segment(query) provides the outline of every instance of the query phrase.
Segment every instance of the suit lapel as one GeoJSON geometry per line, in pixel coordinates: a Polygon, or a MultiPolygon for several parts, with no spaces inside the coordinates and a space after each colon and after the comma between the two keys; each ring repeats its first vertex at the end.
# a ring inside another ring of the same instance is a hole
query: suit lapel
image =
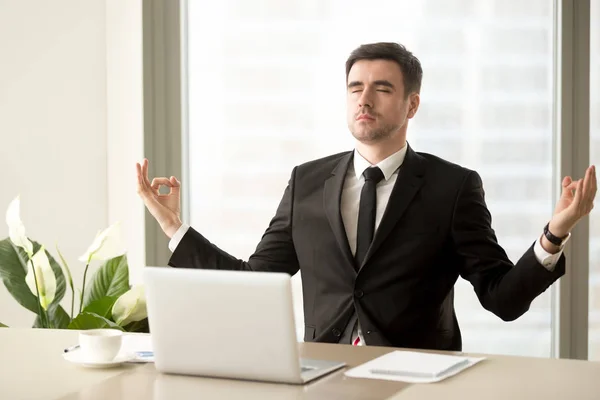
{"type": "Polygon", "coordinates": [[[422,157],[412,150],[409,145],[404,161],[399,170],[397,178],[385,211],[379,226],[374,236],[373,241],[363,261],[363,266],[367,263],[372,255],[380,246],[384,240],[389,234],[397,222],[402,216],[423,184],[423,180],[425,161],[422,157]]]}
{"type": "Polygon", "coordinates": [[[349,165],[353,157],[353,152],[350,152],[342,158],[332,172],[332,174],[325,182],[323,198],[325,211],[329,222],[335,237],[350,268],[355,273],[354,263],[343,222],[340,209],[341,199],[342,192],[346,175],[349,165]]]}

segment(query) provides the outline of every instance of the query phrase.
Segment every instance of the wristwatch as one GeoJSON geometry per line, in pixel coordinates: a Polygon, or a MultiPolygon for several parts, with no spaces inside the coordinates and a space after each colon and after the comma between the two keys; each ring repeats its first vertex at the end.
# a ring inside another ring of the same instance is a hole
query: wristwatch
{"type": "Polygon", "coordinates": [[[551,243],[557,246],[562,247],[566,240],[569,236],[569,234],[561,238],[554,235],[549,231],[549,224],[548,222],[544,228],[544,235],[550,243],[551,243]]]}

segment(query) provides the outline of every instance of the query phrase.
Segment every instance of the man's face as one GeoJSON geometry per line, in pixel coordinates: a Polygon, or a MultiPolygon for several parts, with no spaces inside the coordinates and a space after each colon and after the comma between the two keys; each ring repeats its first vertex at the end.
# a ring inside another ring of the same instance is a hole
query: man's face
{"type": "Polygon", "coordinates": [[[413,93],[405,99],[403,76],[399,65],[393,61],[387,60],[358,60],[352,67],[348,74],[347,87],[347,120],[349,129],[357,140],[366,144],[373,143],[401,135],[405,137],[407,120],[412,118],[416,112],[419,102],[419,94],[413,93]]]}

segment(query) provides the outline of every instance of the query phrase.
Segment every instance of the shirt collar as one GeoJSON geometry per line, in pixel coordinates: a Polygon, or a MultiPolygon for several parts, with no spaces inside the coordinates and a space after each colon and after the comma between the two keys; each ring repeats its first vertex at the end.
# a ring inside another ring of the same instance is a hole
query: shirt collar
{"type": "MultiPolygon", "coordinates": [[[[375,165],[383,171],[384,179],[387,181],[402,164],[405,158],[408,146],[406,144],[402,149],[391,155],[377,164],[375,165]]],[[[353,164],[356,177],[360,180],[364,171],[372,165],[355,149],[354,151],[353,164]]]]}

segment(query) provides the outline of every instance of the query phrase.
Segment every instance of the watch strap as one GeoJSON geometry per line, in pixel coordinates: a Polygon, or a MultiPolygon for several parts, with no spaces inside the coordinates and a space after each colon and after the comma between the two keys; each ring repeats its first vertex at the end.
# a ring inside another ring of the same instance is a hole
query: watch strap
{"type": "Polygon", "coordinates": [[[547,239],[548,241],[557,246],[562,246],[562,245],[564,241],[568,236],[568,235],[562,238],[556,236],[549,231],[549,224],[548,222],[544,228],[544,235],[547,239]]]}

